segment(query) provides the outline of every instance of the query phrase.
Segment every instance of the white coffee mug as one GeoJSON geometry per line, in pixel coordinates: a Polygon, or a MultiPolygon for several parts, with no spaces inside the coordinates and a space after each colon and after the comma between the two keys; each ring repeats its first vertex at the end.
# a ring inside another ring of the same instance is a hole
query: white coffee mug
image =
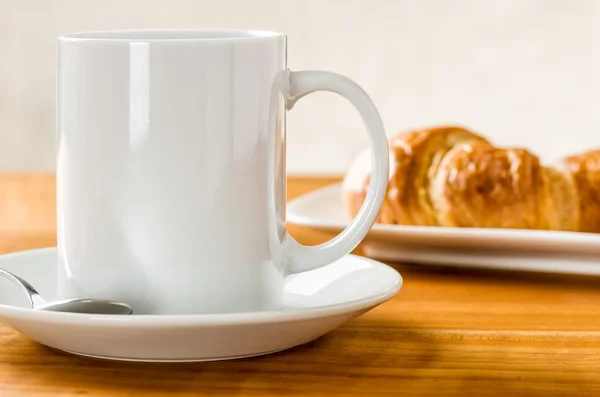
{"type": "Polygon", "coordinates": [[[374,104],[357,84],[337,74],[319,71],[289,72],[286,63],[286,36],[275,32],[231,30],[143,30],[76,33],[59,37],[58,58],[58,150],[57,170],[59,294],[63,297],[97,297],[127,302],[140,314],[194,314],[242,312],[278,309],[282,303],[284,279],[289,274],[311,270],[331,263],[354,250],[372,226],[383,201],[388,179],[388,146],[382,122],[374,104]],[[333,91],[347,98],[357,109],[368,129],[373,155],[372,176],[365,203],[353,222],[340,235],[319,246],[302,246],[285,231],[285,114],[300,97],[318,90],[333,91]]]}

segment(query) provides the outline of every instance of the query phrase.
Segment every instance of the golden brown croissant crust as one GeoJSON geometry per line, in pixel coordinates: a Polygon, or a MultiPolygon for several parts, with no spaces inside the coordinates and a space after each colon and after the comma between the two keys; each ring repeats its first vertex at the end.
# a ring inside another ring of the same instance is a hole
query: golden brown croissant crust
{"type": "Polygon", "coordinates": [[[585,153],[569,156],[556,166],[562,171],[572,175],[578,194],[578,211],[580,215],[578,230],[582,232],[600,232],[600,150],[593,150],[585,153]]]}
{"type": "MultiPolygon", "coordinates": [[[[600,150],[570,157],[555,165],[549,166],[543,165],[535,154],[523,148],[497,148],[479,134],[460,127],[442,127],[405,132],[390,138],[390,178],[385,199],[377,223],[405,225],[529,229],[600,232],[600,150]]],[[[345,177],[343,190],[347,211],[351,217],[356,214],[364,200],[369,180],[369,166],[353,166],[345,177]]]]}

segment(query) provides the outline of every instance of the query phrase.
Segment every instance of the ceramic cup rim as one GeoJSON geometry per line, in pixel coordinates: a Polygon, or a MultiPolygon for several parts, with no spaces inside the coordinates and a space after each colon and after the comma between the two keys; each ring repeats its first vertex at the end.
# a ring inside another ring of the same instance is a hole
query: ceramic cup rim
{"type": "Polygon", "coordinates": [[[92,41],[115,42],[174,42],[189,41],[193,42],[224,41],[241,41],[270,39],[280,37],[286,37],[286,35],[277,31],[254,29],[218,29],[209,28],[205,29],[140,29],[118,30],[106,30],[84,31],[68,33],[59,36],[59,41],[92,41]]]}

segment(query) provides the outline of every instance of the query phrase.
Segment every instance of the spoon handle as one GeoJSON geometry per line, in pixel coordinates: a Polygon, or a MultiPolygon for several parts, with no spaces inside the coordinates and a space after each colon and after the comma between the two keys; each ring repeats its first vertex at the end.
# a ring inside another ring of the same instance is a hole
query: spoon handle
{"type": "Polygon", "coordinates": [[[41,305],[46,303],[45,299],[37,292],[35,288],[26,281],[19,277],[3,269],[0,269],[0,275],[4,276],[18,285],[26,292],[31,304],[32,308],[35,308],[41,305]]]}

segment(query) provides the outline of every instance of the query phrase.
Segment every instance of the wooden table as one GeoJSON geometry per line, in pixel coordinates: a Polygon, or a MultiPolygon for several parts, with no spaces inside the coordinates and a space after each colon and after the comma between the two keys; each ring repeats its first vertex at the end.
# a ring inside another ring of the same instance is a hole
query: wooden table
{"type": "MultiPolygon", "coordinates": [[[[432,395],[470,396],[600,395],[600,279],[516,273],[454,270],[404,264],[392,264],[404,276],[405,286],[396,298],[314,342],[285,352],[257,358],[215,363],[163,364],[124,363],[81,358],[61,353],[37,344],[4,326],[0,326],[0,396],[20,395],[27,396],[55,395],[160,396],[176,392],[182,395],[274,395],[344,396],[397,395],[409,396],[432,395]]],[[[26,176],[0,175],[0,252],[54,245],[54,178],[46,175],[26,176]]],[[[291,178],[288,194],[293,197],[338,179],[291,178]]],[[[291,232],[302,243],[315,244],[330,236],[292,227],[291,232]]]]}

